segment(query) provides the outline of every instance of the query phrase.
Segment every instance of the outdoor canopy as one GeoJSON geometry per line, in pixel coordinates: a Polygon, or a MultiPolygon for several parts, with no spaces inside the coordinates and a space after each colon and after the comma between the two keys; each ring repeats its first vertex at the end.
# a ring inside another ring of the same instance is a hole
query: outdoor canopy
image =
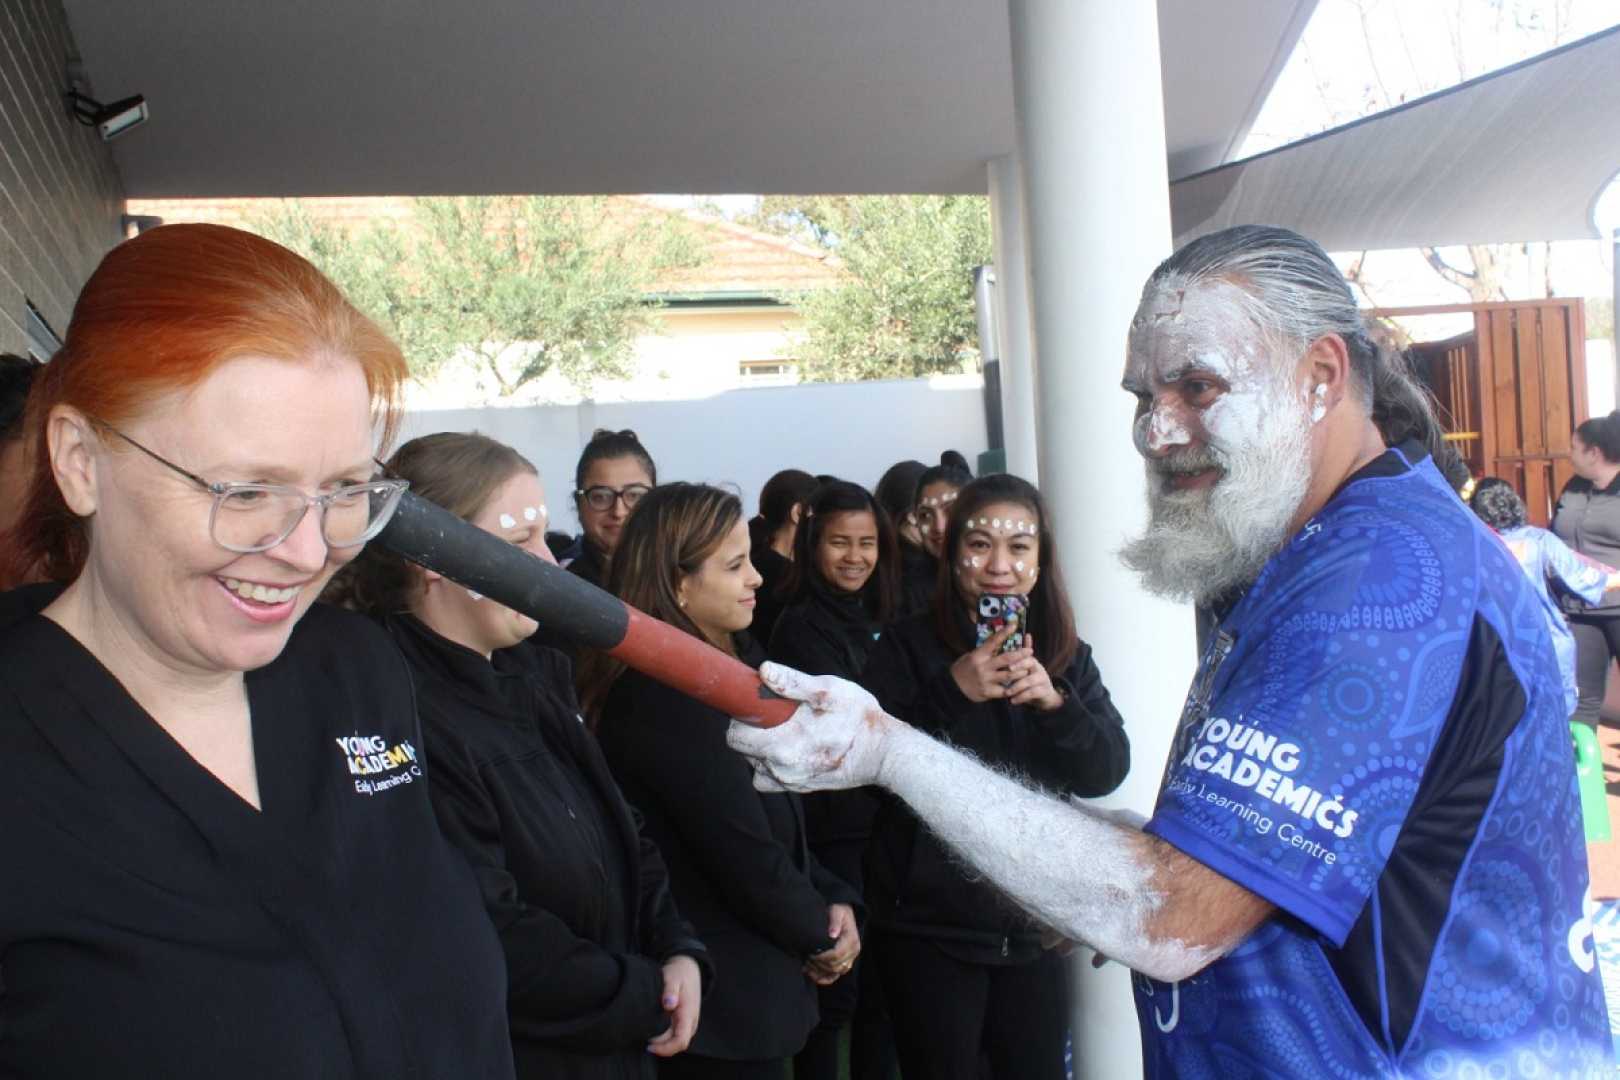
{"type": "Polygon", "coordinates": [[[1254,222],[1286,226],[1313,238],[1330,251],[1524,241],[1588,239],[1600,236],[1593,219],[1596,201],[1620,169],[1620,30],[1617,26],[1516,65],[1260,155],[1192,175],[1171,184],[1172,210],[1176,245],[1231,225],[1254,222]]]}

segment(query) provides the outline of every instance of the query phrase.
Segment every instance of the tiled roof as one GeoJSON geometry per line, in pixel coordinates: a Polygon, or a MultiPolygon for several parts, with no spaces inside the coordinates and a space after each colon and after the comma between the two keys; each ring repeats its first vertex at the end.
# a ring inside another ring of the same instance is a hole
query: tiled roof
{"type": "MultiPolygon", "coordinates": [[[[681,219],[695,229],[705,256],[700,266],[667,274],[654,284],[653,293],[694,299],[760,296],[814,289],[838,283],[843,278],[836,257],[783,237],[753,229],[699,211],[666,208],[645,197],[617,196],[609,199],[609,212],[632,220],[657,215],[681,219]]],[[[158,216],[168,223],[199,222],[246,226],[254,216],[272,211],[280,200],[243,198],[239,199],[152,199],[127,201],[127,213],[158,216]]],[[[411,217],[408,198],[379,196],[302,199],[303,206],[313,218],[354,229],[381,218],[405,222],[411,217]]]]}

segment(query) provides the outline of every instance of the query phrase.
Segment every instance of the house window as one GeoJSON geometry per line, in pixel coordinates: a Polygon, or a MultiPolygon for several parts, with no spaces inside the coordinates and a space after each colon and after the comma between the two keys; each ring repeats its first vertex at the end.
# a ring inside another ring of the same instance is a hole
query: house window
{"type": "Polygon", "coordinates": [[[797,364],[789,359],[741,360],[739,367],[740,381],[746,385],[793,385],[799,381],[797,364]]]}
{"type": "Polygon", "coordinates": [[[41,362],[48,361],[61,346],[62,342],[33,304],[25,299],[25,330],[27,337],[27,351],[35,359],[41,362]]]}

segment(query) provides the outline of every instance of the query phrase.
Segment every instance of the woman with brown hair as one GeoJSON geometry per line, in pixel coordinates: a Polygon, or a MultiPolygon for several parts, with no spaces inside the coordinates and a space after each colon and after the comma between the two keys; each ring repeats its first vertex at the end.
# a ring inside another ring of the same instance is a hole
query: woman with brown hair
{"type": "MultiPolygon", "coordinates": [[[[848,972],[860,950],[854,890],[822,869],[806,848],[802,809],[796,796],[755,792],[750,766],[724,745],[729,717],[598,654],[588,658],[580,680],[587,708],[610,766],[630,801],[646,816],[648,833],[663,851],[676,899],[711,951],[720,980],[704,1004],[704,1020],[687,1054],[660,1062],[660,1077],[781,1079],[786,1058],[798,1051],[817,1022],[816,986],[831,984],[848,972]]],[[[608,585],[620,599],[750,663],[764,659],[747,638],[760,579],[749,560],[749,536],[737,496],[710,486],[679,483],[658,488],[644,498],[625,527],[611,565],[608,585]]]]}
{"type": "Polygon", "coordinates": [[[501,954],[466,864],[439,834],[428,798],[409,672],[386,635],[365,618],[313,603],[329,578],[387,523],[406,484],[375,475],[374,456],[394,430],[405,363],[398,349],[307,261],[265,239],[217,225],[156,228],[110,251],[80,293],[63,347],[37,377],[26,420],[33,469],[25,511],[0,543],[5,578],[40,572],[47,581],[0,598],[0,954],[0,1075],[37,1077],[510,1077],[501,954]]]}
{"type": "MultiPolygon", "coordinates": [[[[1090,653],[1076,635],[1044,502],[1032,484],[1000,473],[961,487],[947,517],[941,552],[951,561],[932,610],[894,624],[875,647],[862,681],[888,713],[999,768],[1016,770],[1057,792],[1083,797],[1102,796],[1120,784],[1130,764],[1126,733],[1090,653]],[[1002,652],[1006,629],[975,645],[975,624],[982,597],[1020,596],[1027,604],[1023,646],[1002,652]]],[[[981,1056],[988,1057],[993,1078],[1059,1080],[1065,1075],[1064,1049],[1068,1023],[1068,976],[1062,960],[1043,945],[1041,929],[965,868],[903,803],[890,797],[878,813],[866,866],[865,895],[871,912],[870,959],[882,981],[903,1076],[977,1080],[981,1056]]]]}
{"type": "Polygon", "coordinates": [[[657,483],[657,466],[633,430],[596,430],[582,452],[576,466],[574,500],[582,531],[567,569],[599,588],[605,583],[607,564],[619,541],[623,525],[638,503],[657,483]]]}
{"type": "MultiPolygon", "coordinates": [[[[580,722],[568,657],[553,649],[526,643],[538,628],[535,621],[384,550],[370,549],[346,569],[340,583],[348,600],[383,621],[411,667],[431,770],[430,797],[445,835],[471,862],[506,956],[513,1051],[519,1077],[552,1080],[613,1080],[652,1077],[654,1059],[684,1052],[698,1023],[707,953],[670,898],[664,863],[614,782],[594,740],[580,722]]],[[[388,473],[410,482],[414,492],[548,563],[545,494],[536,468],[512,448],[478,434],[442,433],[411,440],[388,462],[388,473]]]]}

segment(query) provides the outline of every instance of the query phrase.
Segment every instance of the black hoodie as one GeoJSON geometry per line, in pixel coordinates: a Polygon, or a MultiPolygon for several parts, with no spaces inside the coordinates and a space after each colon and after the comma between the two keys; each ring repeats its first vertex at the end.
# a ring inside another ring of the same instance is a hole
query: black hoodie
{"type": "MultiPolygon", "coordinates": [[[[863,681],[888,712],[937,739],[969,752],[990,766],[1014,770],[1056,793],[1085,797],[1104,796],[1120,784],[1129,768],[1129,746],[1122,719],[1113,705],[1086,644],[1064,671],[1049,673],[1066,701],[1050,713],[998,700],[973,703],[961,691],[949,670],[960,654],[940,638],[932,612],[901,621],[887,631],[874,652],[863,681]]],[[[872,923],[886,931],[928,937],[958,959],[978,963],[1023,963],[1039,956],[1040,930],[987,883],[971,875],[899,799],[886,798],[876,821],[866,869],[866,895],[872,923]]],[[[963,631],[971,641],[971,628],[964,617],[963,631]]]]}
{"type": "Polygon", "coordinates": [[[939,561],[923,548],[903,541],[900,545],[901,551],[901,592],[899,613],[902,618],[931,611],[934,595],[938,587],[939,561]]]}
{"type": "MultiPolygon", "coordinates": [[[[811,675],[830,675],[858,682],[883,630],[872,616],[861,594],[840,591],[816,581],[808,596],[788,606],[779,617],[770,645],[770,659],[811,675]]],[[[862,788],[853,790],[815,793],[803,797],[808,842],[821,857],[827,845],[866,843],[879,803],[875,789],[862,788]]],[[[849,872],[840,860],[829,863],[848,878],[849,872]]]]}
{"type": "Polygon", "coordinates": [[[443,637],[409,615],[389,618],[388,627],[412,670],[431,768],[429,792],[442,829],[471,862],[506,954],[509,977],[508,1011],[519,1078],[646,1078],[655,1075],[645,1043],[670,1025],[661,1005],[663,963],[675,955],[691,955],[709,975],[707,952],[672,901],[663,860],[613,781],[594,739],[579,719],[568,658],[552,649],[529,645],[498,651],[492,661],[443,637]]]}

